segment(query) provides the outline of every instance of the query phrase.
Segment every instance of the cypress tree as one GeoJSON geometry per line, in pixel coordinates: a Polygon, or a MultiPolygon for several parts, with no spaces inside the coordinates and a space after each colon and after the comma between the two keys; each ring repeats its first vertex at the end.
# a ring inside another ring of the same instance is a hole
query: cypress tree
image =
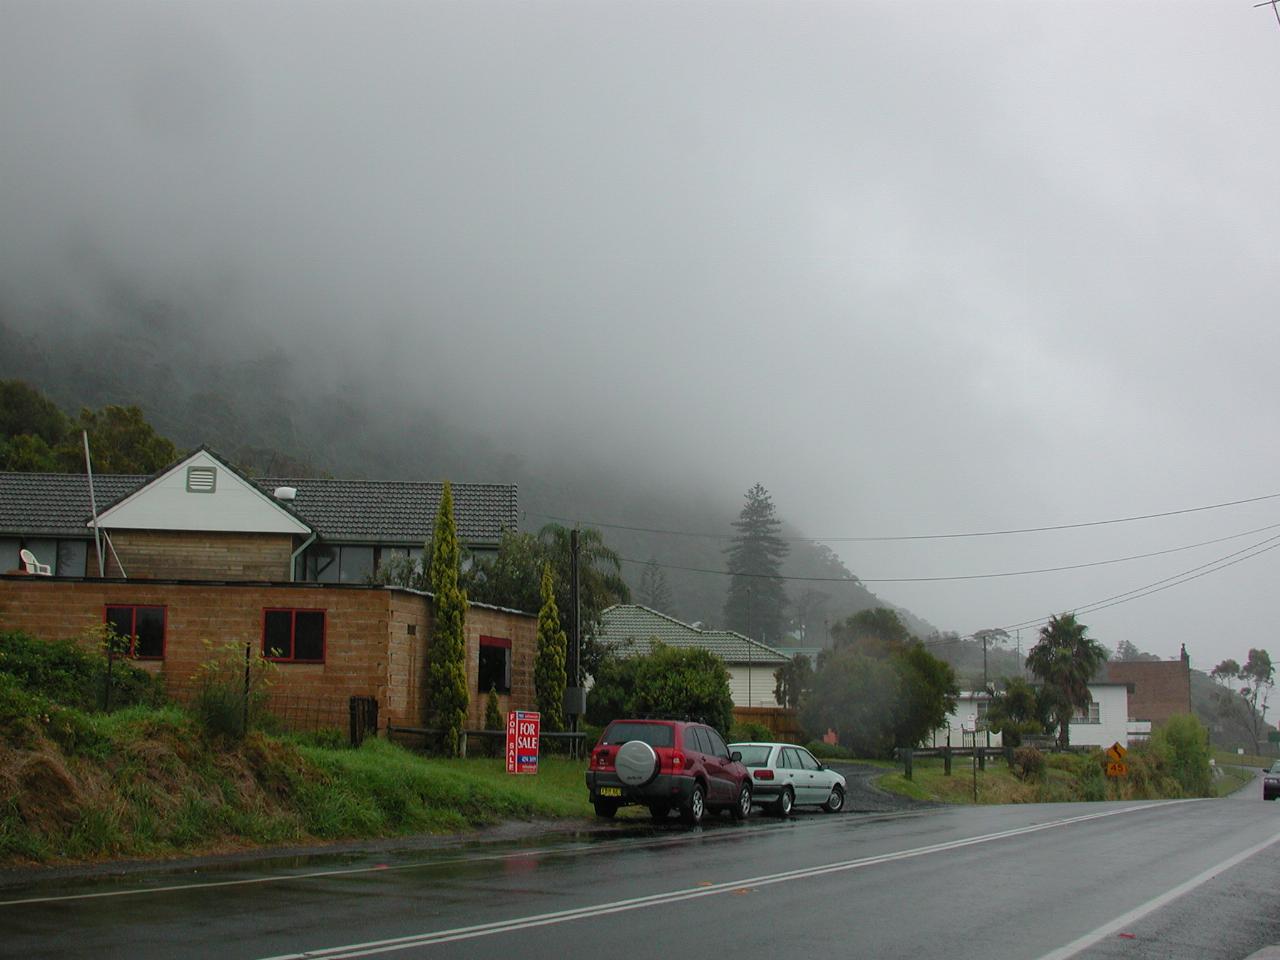
{"type": "Polygon", "coordinates": [[[566,683],[566,665],[567,641],[565,633],[561,628],[550,563],[543,566],[541,582],[541,604],[538,621],[537,647],[534,674],[536,700],[541,719],[542,728],[550,732],[557,732],[563,729],[563,702],[566,683]]]}
{"type": "Polygon", "coordinates": [[[733,525],[738,532],[731,546],[726,550],[728,572],[732,575],[723,613],[728,628],[769,643],[781,640],[784,625],[783,610],[787,602],[780,571],[782,559],[789,553],[789,545],[777,535],[781,527],[768,491],[757,482],[747,493],[745,505],[733,525]]]}
{"type": "Polygon", "coordinates": [[[445,482],[432,538],[428,576],[428,587],[434,595],[434,628],[427,655],[427,707],[434,727],[442,731],[440,745],[443,752],[452,756],[461,755],[468,703],[466,672],[465,620],[468,598],[459,585],[459,550],[450,483],[445,482]]]}

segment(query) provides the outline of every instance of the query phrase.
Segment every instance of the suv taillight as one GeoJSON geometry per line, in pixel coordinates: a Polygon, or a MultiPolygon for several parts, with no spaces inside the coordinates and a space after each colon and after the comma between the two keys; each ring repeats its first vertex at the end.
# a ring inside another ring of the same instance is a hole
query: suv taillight
{"type": "Polygon", "coordinates": [[[603,769],[612,766],[610,762],[610,750],[606,747],[593,753],[590,766],[594,769],[603,769]]]}
{"type": "Polygon", "coordinates": [[[753,773],[754,778],[758,780],[768,780],[770,781],[774,779],[774,772],[770,769],[755,769],[753,773]]]}
{"type": "Polygon", "coordinates": [[[685,768],[686,762],[686,757],[680,750],[673,750],[670,755],[671,759],[671,768],[675,771],[679,771],[685,768]]]}

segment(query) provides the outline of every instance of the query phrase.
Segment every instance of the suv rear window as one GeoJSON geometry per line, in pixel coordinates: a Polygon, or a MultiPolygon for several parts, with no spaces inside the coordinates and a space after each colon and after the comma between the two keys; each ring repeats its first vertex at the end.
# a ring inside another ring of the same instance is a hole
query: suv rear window
{"type": "Polygon", "coordinates": [[[642,741],[654,747],[669,747],[673,745],[673,730],[671,725],[651,723],[617,722],[610,724],[602,738],[601,743],[617,745],[636,740],[642,741]]]}

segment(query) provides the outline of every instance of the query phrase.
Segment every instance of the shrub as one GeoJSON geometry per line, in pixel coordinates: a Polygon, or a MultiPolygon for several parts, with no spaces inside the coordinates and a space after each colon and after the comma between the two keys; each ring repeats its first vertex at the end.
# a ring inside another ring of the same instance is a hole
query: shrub
{"type": "MultiPolygon", "coordinates": [[[[504,721],[500,709],[500,704],[496,686],[492,685],[487,695],[484,722],[484,730],[504,730],[504,721]]],[[[497,756],[501,753],[503,748],[499,738],[486,738],[486,750],[490,756],[497,756]]]]}
{"type": "Polygon", "coordinates": [[[1042,778],[1046,768],[1045,756],[1041,751],[1033,747],[1020,747],[1013,752],[1013,767],[1018,777],[1025,781],[1042,778]]]}
{"type": "Polygon", "coordinates": [[[1181,714],[1172,717],[1152,733],[1151,747],[1167,764],[1169,773],[1178,783],[1185,796],[1212,796],[1212,774],[1209,761],[1208,732],[1196,717],[1190,714],[1181,714]]]}
{"type": "Polygon", "coordinates": [[[762,724],[751,722],[741,724],[737,724],[731,727],[728,738],[730,742],[772,742],[779,739],[770,728],[762,724]]]}
{"type": "Polygon", "coordinates": [[[276,668],[274,663],[263,659],[260,652],[246,657],[246,647],[235,641],[219,645],[205,640],[206,657],[192,678],[195,688],[192,707],[206,734],[215,737],[243,738],[254,726],[260,726],[266,714],[265,705],[269,687],[276,668]]]}
{"type": "MultiPolygon", "coordinates": [[[[81,638],[45,641],[19,631],[0,633],[0,673],[12,676],[23,689],[61,705],[87,711],[100,709],[105,703],[107,662],[105,645],[112,642],[119,643],[121,639],[104,625],[87,631],[81,638]]],[[[162,679],[130,664],[127,659],[116,656],[112,664],[111,687],[111,708],[140,704],[155,706],[165,701],[162,679]]]]}

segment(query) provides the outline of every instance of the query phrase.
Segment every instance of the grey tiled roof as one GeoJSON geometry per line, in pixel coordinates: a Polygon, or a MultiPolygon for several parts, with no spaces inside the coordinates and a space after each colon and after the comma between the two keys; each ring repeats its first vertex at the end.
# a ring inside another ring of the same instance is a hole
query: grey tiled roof
{"type": "MultiPolygon", "coordinates": [[[[72,474],[0,472],[0,535],[17,535],[57,537],[88,537],[86,523],[92,514],[87,476],[72,474]]],[[[145,475],[108,475],[94,476],[94,491],[99,511],[109,504],[127,495],[150,478],[145,475]]]]}
{"type": "MultiPolygon", "coordinates": [[[[270,495],[278,486],[296,487],[297,495],[291,504],[295,512],[313,525],[323,539],[333,542],[400,543],[421,546],[432,532],[443,487],[442,482],[348,480],[305,478],[262,478],[254,481],[270,495]]],[[[515,529],[518,521],[517,489],[515,485],[452,483],[454,513],[460,541],[472,545],[497,544],[503,529],[515,529]]]]}
{"type": "MultiPolygon", "coordinates": [[[[295,486],[298,497],[288,505],[326,541],[422,545],[431,533],[442,489],[441,482],[341,480],[306,478],[264,478],[253,481],[270,496],[278,486],[295,486]]],[[[84,475],[0,472],[0,535],[85,537],[91,512],[87,479],[84,475]]],[[[454,483],[453,487],[455,514],[460,540],[470,546],[496,545],[504,528],[516,529],[518,518],[517,489],[514,485],[454,483]]],[[[99,511],[132,493],[151,478],[143,475],[107,475],[93,477],[99,511]]]]}
{"type": "Polygon", "coordinates": [[[772,647],[730,630],[708,630],[695,627],[643,606],[627,604],[613,606],[603,611],[596,639],[608,645],[616,645],[619,654],[625,657],[648,653],[654,639],[673,647],[707,649],[721,657],[726,663],[787,663],[790,657],[772,647]]]}

